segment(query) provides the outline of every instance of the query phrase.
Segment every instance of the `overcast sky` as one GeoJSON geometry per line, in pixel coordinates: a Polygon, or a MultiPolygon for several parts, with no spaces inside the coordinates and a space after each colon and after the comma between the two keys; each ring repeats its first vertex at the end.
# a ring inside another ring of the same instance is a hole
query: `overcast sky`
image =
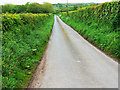
{"type": "MultiPolygon", "coordinates": [[[[54,4],[55,3],[65,3],[68,1],[66,0],[0,0],[0,5],[9,4],[21,5],[26,3],[29,2],[31,3],[34,2],[40,3],[47,2],[54,4]]],[[[69,3],[88,3],[92,2],[97,3],[109,2],[112,0],[68,0],[69,3]]]]}

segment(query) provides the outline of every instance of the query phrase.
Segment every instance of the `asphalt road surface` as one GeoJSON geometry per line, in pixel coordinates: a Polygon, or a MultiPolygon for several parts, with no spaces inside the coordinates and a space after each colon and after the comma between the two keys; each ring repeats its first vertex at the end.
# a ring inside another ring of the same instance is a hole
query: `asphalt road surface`
{"type": "Polygon", "coordinates": [[[107,56],[102,52],[92,45],[82,37],[75,31],[70,27],[63,22],[59,17],[55,15],[55,20],[51,37],[49,42],[48,47],[44,56],[43,57],[43,61],[42,59],[43,64],[38,66],[37,70],[36,68],[36,73],[31,82],[29,85],[29,87],[34,88],[118,88],[118,63],[116,62],[111,58],[107,56]]]}

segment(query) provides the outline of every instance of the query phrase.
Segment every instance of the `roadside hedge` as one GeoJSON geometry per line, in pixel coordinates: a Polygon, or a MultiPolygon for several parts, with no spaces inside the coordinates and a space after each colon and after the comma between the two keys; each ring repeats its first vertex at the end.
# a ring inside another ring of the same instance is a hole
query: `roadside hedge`
{"type": "Polygon", "coordinates": [[[14,14],[4,13],[6,14],[2,14],[2,76],[3,88],[21,88],[26,87],[31,77],[36,66],[39,62],[44,52],[48,42],[52,28],[54,20],[53,15],[51,14],[14,14]]]}
{"type": "Polygon", "coordinates": [[[69,14],[68,16],[66,12],[62,13],[59,14],[60,18],[69,25],[73,27],[76,31],[82,35],[88,40],[100,48],[100,49],[105,51],[112,55],[112,56],[117,58],[120,59],[120,2],[107,2],[99,5],[94,6],[90,6],[74,11],[69,12],[69,14]]]}
{"type": "Polygon", "coordinates": [[[30,13],[22,14],[14,14],[6,13],[4,14],[3,12],[2,17],[2,26],[3,24],[2,29],[5,33],[5,31],[11,30],[12,27],[20,25],[30,24],[34,24],[34,25],[39,22],[44,23],[46,19],[47,19],[53,14],[34,14],[30,13]]]}

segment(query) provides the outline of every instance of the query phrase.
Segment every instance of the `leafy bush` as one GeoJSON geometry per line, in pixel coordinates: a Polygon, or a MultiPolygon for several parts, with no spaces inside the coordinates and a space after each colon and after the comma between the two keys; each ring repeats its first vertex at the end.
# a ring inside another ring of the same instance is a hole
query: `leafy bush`
{"type": "Polygon", "coordinates": [[[2,38],[2,74],[3,88],[16,88],[25,87],[29,81],[31,77],[35,67],[38,63],[39,62],[46,47],[47,43],[49,39],[50,33],[51,32],[54,20],[53,19],[53,15],[51,14],[11,14],[5,13],[7,14],[2,14],[2,20],[3,28],[2,26],[3,31],[2,38]]]}
{"type": "Polygon", "coordinates": [[[75,30],[81,34],[87,39],[91,42],[93,43],[103,50],[111,54],[119,59],[120,59],[120,2],[108,2],[95,6],[90,6],[83,8],[82,8],[78,10],[69,12],[69,16],[67,16],[67,13],[60,13],[60,18],[75,29],[75,30]]]}

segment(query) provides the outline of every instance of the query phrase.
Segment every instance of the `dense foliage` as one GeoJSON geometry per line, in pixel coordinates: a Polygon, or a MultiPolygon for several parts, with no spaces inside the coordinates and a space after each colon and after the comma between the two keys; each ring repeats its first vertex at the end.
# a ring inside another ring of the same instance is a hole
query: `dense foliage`
{"type": "Polygon", "coordinates": [[[120,60],[120,2],[108,2],[95,6],[90,6],[74,11],[69,12],[69,15],[66,14],[68,13],[61,13],[60,15],[62,20],[64,21],[71,26],[78,32],[81,34],[88,40],[103,50],[111,54],[115,57],[119,58],[120,60]]]}
{"type": "Polygon", "coordinates": [[[34,69],[40,60],[41,56],[42,58],[43,53],[45,50],[47,43],[49,39],[50,33],[51,32],[54,20],[52,14],[11,14],[5,13],[7,14],[2,14],[2,20],[3,28],[2,26],[3,31],[2,38],[2,74],[3,88],[18,88],[26,86],[29,81],[33,71],[34,71],[34,69]]]}
{"type": "Polygon", "coordinates": [[[50,13],[54,12],[54,9],[52,4],[48,3],[41,4],[37,3],[28,3],[30,2],[26,3],[25,5],[12,5],[10,4],[2,5],[2,12],[5,13],[7,12],[12,13],[50,13]]]}

